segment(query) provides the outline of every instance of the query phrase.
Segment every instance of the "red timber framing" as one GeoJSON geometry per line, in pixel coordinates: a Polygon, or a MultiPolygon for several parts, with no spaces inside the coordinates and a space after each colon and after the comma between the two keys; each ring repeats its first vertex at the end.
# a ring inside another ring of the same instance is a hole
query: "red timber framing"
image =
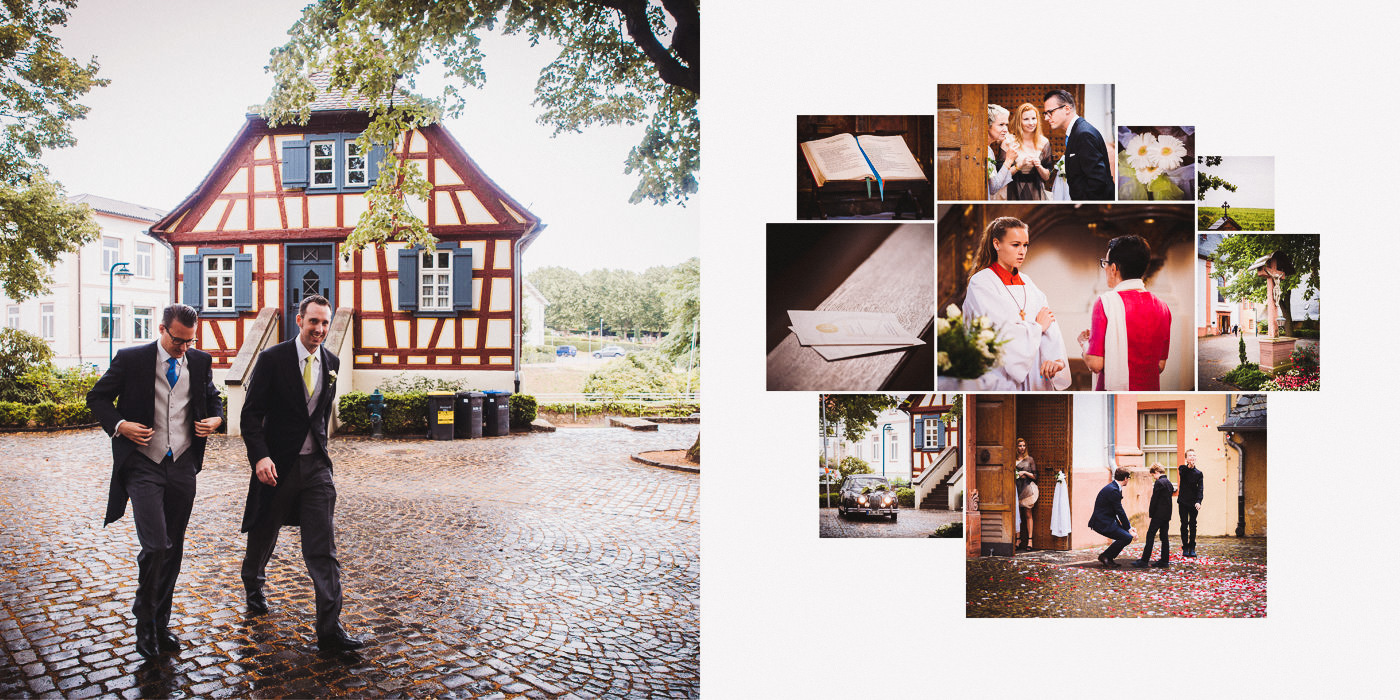
{"type": "MultiPolygon", "coordinates": [[[[369,122],[366,114],[352,110],[313,112],[308,125],[271,128],[258,116],[252,115],[196,191],[149,231],[175,249],[177,297],[186,289],[184,257],[208,249],[232,249],[252,256],[251,307],[233,316],[201,317],[200,345],[214,356],[215,367],[229,367],[260,308],[281,306],[285,297],[286,243],[325,243],[334,246],[335,305],[354,309],[353,339],[355,368],[392,370],[417,369],[514,371],[518,330],[516,314],[520,290],[519,256],[539,232],[539,220],[486,176],[450,133],[436,124],[409,133],[396,144],[398,157],[417,163],[434,187],[424,210],[418,212],[438,241],[472,249],[472,308],[451,314],[424,314],[397,309],[398,246],[349,252],[340,247],[367,205],[362,194],[352,190],[334,192],[283,188],[283,144],[318,134],[359,134],[369,122]]],[[[203,301],[179,299],[198,307],[203,301]]]]}

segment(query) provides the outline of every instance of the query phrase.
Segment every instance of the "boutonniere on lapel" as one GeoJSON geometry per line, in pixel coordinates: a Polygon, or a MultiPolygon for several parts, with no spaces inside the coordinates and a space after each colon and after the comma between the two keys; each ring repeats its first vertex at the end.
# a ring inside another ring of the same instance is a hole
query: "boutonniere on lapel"
{"type": "Polygon", "coordinates": [[[335,384],[337,377],[337,370],[329,370],[328,373],[330,383],[335,384]]]}

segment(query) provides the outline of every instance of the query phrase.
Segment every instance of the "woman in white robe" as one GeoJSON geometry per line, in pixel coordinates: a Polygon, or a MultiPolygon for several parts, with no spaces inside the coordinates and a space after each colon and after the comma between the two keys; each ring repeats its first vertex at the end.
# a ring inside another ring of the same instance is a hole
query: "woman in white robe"
{"type": "Polygon", "coordinates": [[[1067,354],[1059,327],[1045,295],[1028,276],[1020,272],[1029,246],[1027,225],[1012,217],[1001,217],[990,223],[984,232],[978,252],[978,271],[970,279],[963,307],[965,319],[986,316],[995,328],[999,338],[1008,341],[1002,346],[1000,363],[977,379],[976,390],[1025,391],[1067,389],[1071,383],[1067,354]]]}

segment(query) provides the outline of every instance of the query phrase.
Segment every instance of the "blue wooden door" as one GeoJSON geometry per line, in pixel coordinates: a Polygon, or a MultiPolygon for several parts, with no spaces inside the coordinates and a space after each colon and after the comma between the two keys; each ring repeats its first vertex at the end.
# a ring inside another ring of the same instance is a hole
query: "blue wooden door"
{"type": "Polygon", "coordinates": [[[284,305],[283,340],[292,339],[299,331],[295,321],[301,301],[304,297],[314,294],[319,294],[329,299],[332,310],[336,309],[334,245],[329,244],[287,244],[285,248],[284,305]]]}

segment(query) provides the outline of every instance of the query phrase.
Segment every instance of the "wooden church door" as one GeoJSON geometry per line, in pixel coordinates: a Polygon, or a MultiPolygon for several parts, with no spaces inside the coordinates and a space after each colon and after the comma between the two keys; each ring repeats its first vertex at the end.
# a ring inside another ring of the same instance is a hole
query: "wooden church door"
{"type": "Polygon", "coordinates": [[[939,85],[937,97],[937,199],[942,200],[985,200],[987,190],[986,171],[987,127],[987,85],[939,85]]]}
{"type": "Polygon", "coordinates": [[[284,285],[284,309],[283,340],[287,340],[297,335],[296,317],[303,297],[319,293],[330,301],[332,312],[336,308],[334,276],[335,270],[334,250],[332,244],[287,244],[285,248],[286,254],[284,285]]]}
{"type": "Polygon", "coordinates": [[[1065,551],[1071,548],[1070,536],[1056,537],[1050,533],[1057,474],[1063,472],[1066,477],[1066,491],[1070,490],[1072,443],[1072,400],[1070,396],[1022,396],[1016,407],[1016,436],[1026,438],[1028,454],[1036,461],[1039,498],[1033,510],[1034,528],[1032,544],[1036,549],[1065,551]]]}
{"type": "Polygon", "coordinates": [[[978,395],[975,404],[975,429],[970,447],[976,474],[980,528],[981,555],[1012,556],[1014,552],[1016,495],[1014,477],[1016,410],[1017,397],[1013,395],[978,395]]]}

